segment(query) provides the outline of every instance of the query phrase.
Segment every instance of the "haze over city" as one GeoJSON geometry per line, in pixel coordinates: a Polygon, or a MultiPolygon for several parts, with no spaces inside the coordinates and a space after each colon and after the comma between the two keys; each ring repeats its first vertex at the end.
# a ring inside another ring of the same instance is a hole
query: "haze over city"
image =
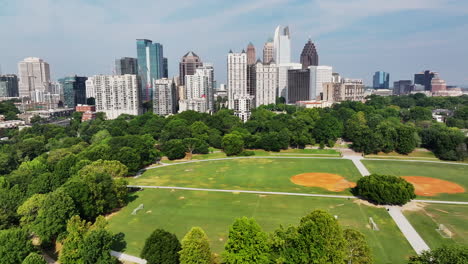
{"type": "Polygon", "coordinates": [[[256,46],[258,58],[264,43],[273,36],[275,27],[280,24],[289,26],[291,32],[292,60],[298,61],[302,48],[309,37],[316,44],[322,65],[333,65],[333,70],[350,77],[363,79],[366,85],[372,85],[372,74],[379,69],[391,73],[391,80],[412,79],[413,74],[428,69],[439,72],[449,85],[467,86],[468,82],[466,62],[468,58],[465,45],[468,39],[468,2],[461,0],[424,0],[403,1],[365,0],[351,1],[326,0],[311,1],[289,0],[221,1],[210,0],[194,1],[108,1],[74,0],[69,1],[33,0],[4,1],[0,2],[0,25],[8,31],[0,43],[0,64],[2,73],[17,73],[17,63],[26,57],[41,57],[50,64],[52,79],[74,74],[89,76],[96,74],[112,74],[115,58],[126,56],[136,57],[135,39],[142,38],[151,39],[164,45],[164,54],[169,60],[169,76],[178,75],[178,61],[187,51],[194,50],[205,62],[213,62],[218,83],[226,82],[226,57],[229,50],[240,52],[250,41],[256,46]]]}

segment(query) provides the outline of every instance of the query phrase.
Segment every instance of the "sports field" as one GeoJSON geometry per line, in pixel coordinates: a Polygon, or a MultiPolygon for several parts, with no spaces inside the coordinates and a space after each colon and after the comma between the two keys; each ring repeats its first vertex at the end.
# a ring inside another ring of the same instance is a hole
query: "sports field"
{"type": "Polygon", "coordinates": [[[227,238],[229,227],[237,217],[246,216],[255,218],[265,231],[270,232],[282,225],[297,224],[300,218],[315,209],[323,209],[338,217],[340,224],[344,227],[351,227],[357,229],[365,234],[371,247],[376,263],[404,263],[408,256],[414,254],[407,241],[384,209],[371,207],[357,203],[355,199],[345,199],[267,195],[224,193],[214,192],[149,189],[135,193],[135,200],[109,219],[109,229],[115,233],[124,232],[127,243],[126,253],[138,256],[144,244],[145,240],[154,229],[162,228],[176,234],[179,239],[193,226],[200,226],[207,232],[214,252],[220,253],[227,238]],[[370,227],[368,217],[372,217],[381,231],[373,231],[370,227]],[[134,216],[130,213],[142,203],[145,207],[134,216]]]}
{"type": "MultiPolygon", "coordinates": [[[[363,163],[368,169],[372,173],[386,174],[400,176],[419,176],[433,178],[436,180],[425,179],[426,181],[420,182],[419,186],[415,186],[418,199],[447,200],[450,201],[468,201],[468,165],[439,163],[421,162],[395,161],[362,160],[363,163]],[[419,193],[417,189],[421,190],[419,193]]],[[[421,177],[417,180],[420,181],[421,177]]]]}
{"type": "Polygon", "coordinates": [[[345,182],[354,183],[361,177],[357,169],[350,160],[340,159],[278,158],[242,158],[240,159],[207,161],[173,165],[148,170],[137,179],[129,179],[129,183],[133,185],[189,187],[219,189],[288,192],[314,193],[325,194],[349,194],[349,188],[334,188],[334,186],[342,186],[345,182]],[[317,175],[317,181],[329,181],[316,187],[309,185],[303,186],[292,182],[292,177],[304,173],[322,173],[334,174],[343,179],[337,180],[329,178],[324,175],[317,175]]]}

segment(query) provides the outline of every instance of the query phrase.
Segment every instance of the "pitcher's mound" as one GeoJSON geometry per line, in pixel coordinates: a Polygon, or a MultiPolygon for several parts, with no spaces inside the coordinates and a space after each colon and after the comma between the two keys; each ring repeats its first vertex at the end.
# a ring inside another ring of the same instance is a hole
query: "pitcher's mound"
{"type": "Polygon", "coordinates": [[[291,177],[291,181],[296,184],[309,187],[318,187],[323,188],[330,191],[339,192],[343,191],[349,188],[355,187],[356,184],[348,181],[340,175],[327,173],[304,173],[291,177]]]}
{"type": "Polygon", "coordinates": [[[403,176],[404,179],[414,185],[415,189],[415,193],[420,196],[434,196],[443,193],[451,194],[460,193],[464,193],[465,189],[461,186],[455,183],[439,179],[427,177],[419,176],[403,176]]]}

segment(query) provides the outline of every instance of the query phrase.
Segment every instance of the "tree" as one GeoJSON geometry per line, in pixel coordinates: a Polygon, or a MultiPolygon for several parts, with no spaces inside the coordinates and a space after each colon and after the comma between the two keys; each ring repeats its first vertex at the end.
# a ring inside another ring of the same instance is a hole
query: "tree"
{"type": "Polygon", "coordinates": [[[98,144],[103,142],[107,139],[112,137],[111,136],[108,130],[104,129],[105,130],[101,130],[92,136],[91,140],[91,144],[98,144]]]}
{"type": "Polygon", "coordinates": [[[62,243],[63,245],[59,253],[59,259],[60,263],[65,263],[63,264],[72,263],[80,263],[81,257],[79,250],[83,242],[84,237],[90,226],[90,224],[83,220],[78,216],[73,216],[67,223],[66,232],[67,230],[67,235],[62,243]]]}
{"type": "Polygon", "coordinates": [[[137,152],[136,149],[129,147],[122,147],[113,155],[113,159],[119,161],[127,167],[129,172],[131,173],[135,173],[139,170],[141,162],[140,157],[137,152]]]}
{"type": "Polygon", "coordinates": [[[431,251],[424,251],[421,255],[415,256],[410,257],[409,264],[463,264],[468,263],[468,247],[461,245],[453,245],[449,246],[443,246],[439,248],[435,249],[431,251]]]}
{"type": "Polygon", "coordinates": [[[28,232],[23,229],[10,229],[6,230],[0,230],[0,263],[5,264],[14,264],[21,263],[28,254],[34,250],[32,243],[28,236],[28,232]]]}
{"type": "Polygon", "coordinates": [[[223,137],[222,144],[223,149],[227,156],[231,156],[240,154],[243,151],[244,147],[244,141],[241,135],[233,133],[229,134],[227,134],[223,137]]]}
{"type": "Polygon", "coordinates": [[[403,178],[389,175],[372,174],[372,175],[360,178],[357,183],[356,187],[352,189],[353,195],[360,196],[376,204],[397,205],[403,205],[416,197],[413,185],[405,180],[403,178]]]}
{"type": "Polygon", "coordinates": [[[142,258],[147,260],[149,264],[179,264],[179,251],[181,250],[181,246],[179,241],[175,235],[161,229],[156,229],[146,240],[141,255],[142,258]]]}
{"type": "Polygon", "coordinates": [[[401,154],[408,154],[412,152],[415,148],[417,146],[416,133],[415,129],[413,127],[405,125],[401,125],[396,129],[397,135],[396,151],[401,154]]]}
{"type": "Polygon", "coordinates": [[[43,194],[35,194],[29,198],[18,208],[17,212],[19,216],[21,216],[20,222],[22,226],[28,226],[28,227],[33,223],[34,223],[38,215],[39,210],[44,207],[44,203],[47,197],[47,195],[43,194]]]}
{"type": "Polygon", "coordinates": [[[32,252],[23,260],[22,264],[47,264],[47,263],[44,258],[44,257],[36,253],[32,252]]]}
{"type": "Polygon", "coordinates": [[[117,263],[116,259],[111,256],[110,253],[111,246],[113,241],[113,237],[111,233],[103,228],[97,228],[97,229],[89,231],[86,235],[79,250],[81,256],[83,260],[83,263],[88,264],[96,263],[103,264],[115,264],[117,263]]]}
{"type": "Polygon", "coordinates": [[[315,137],[317,142],[323,142],[329,146],[329,148],[333,146],[335,141],[342,135],[343,126],[341,122],[330,114],[327,114],[320,118],[317,122],[314,129],[315,137]]]}
{"type": "Polygon", "coordinates": [[[102,173],[110,175],[113,178],[118,178],[125,177],[128,173],[128,168],[123,164],[119,161],[113,160],[112,161],[106,160],[97,160],[88,165],[83,167],[79,172],[79,175],[89,174],[90,173],[102,173]]]}
{"type": "Polygon", "coordinates": [[[225,250],[222,255],[225,263],[236,263],[240,264],[255,263],[269,263],[269,253],[268,236],[261,228],[253,218],[242,217],[237,219],[230,228],[228,241],[225,245],[225,250]]]}
{"type": "Polygon", "coordinates": [[[356,230],[352,229],[345,229],[343,233],[344,238],[347,242],[346,247],[346,256],[345,261],[349,264],[362,264],[373,263],[372,255],[368,244],[364,235],[360,232],[356,230]]]}
{"type": "Polygon", "coordinates": [[[205,232],[199,227],[193,227],[185,236],[182,240],[182,250],[179,252],[180,256],[180,264],[211,264],[211,252],[208,238],[205,232]]]}
{"type": "Polygon", "coordinates": [[[208,152],[208,146],[205,142],[198,138],[186,138],[182,140],[182,142],[185,147],[185,151],[189,154],[190,158],[194,152],[202,154],[207,154],[208,152]]]}
{"type": "Polygon", "coordinates": [[[162,149],[163,153],[167,156],[169,160],[181,159],[185,157],[186,153],[186,148],[182,140],[178,139],[174,139],[168,141],[163,144],[162,149]]]}

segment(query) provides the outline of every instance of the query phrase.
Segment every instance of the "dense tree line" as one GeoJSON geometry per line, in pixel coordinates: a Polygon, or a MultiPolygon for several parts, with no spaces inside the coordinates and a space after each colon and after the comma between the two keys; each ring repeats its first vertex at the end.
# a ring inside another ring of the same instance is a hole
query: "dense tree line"
{"type": "Polygon", "coordinates": [[[415,190],[413,185],[400,177],[388,175],[371,174],[373,175],[360,178],[357,183],[356,187],[352,188],[352,193],[357,196],[358,196],[377,204],[390,205],[403,205],[415,198],[415,190]]]}

